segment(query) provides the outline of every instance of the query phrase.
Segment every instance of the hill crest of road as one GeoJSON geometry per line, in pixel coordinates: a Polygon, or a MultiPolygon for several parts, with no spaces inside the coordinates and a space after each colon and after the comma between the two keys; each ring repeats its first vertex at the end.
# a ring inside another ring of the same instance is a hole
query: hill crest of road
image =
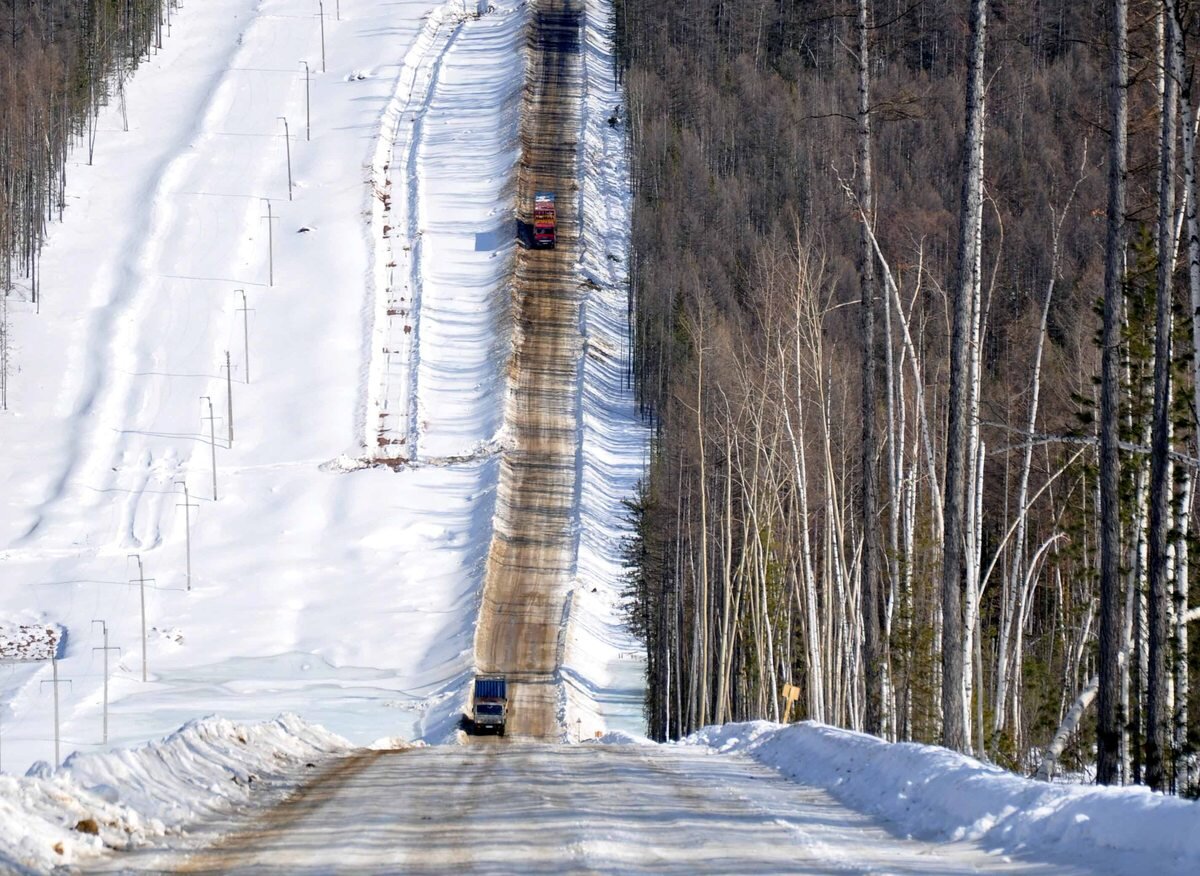
{"type": "Polygon", "coordinates": [[[554,192],[557,197],[557,246],[552,249],[519,249],[513,280],[514,341],[506,422],[514,442],[502,459],[492,539],[475,644],[476,665],[481,672],[505,674],[510,680],[510,736],[546,740],[559,740],[557,673],[566,590],[575,554],[579,437],[580,288],[576,272],[580,225],[577,176],[582,66],[581,51],[582,0],[540,0],[534,6],[529,30],[527,79],[521,119],[522,156],[518,181],[518,227],[529,229],[535,192],[554,192]]]}

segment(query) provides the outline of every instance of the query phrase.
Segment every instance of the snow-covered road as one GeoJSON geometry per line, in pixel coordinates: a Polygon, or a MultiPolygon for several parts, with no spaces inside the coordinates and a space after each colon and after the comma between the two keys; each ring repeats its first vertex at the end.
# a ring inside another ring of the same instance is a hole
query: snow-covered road
{"type": "Polygon", "coordinates": [[[718,755],[694,746],[610,745],[561,746],[529,743],[478,747],[439,746],[394,752],[367,751],[342,761],[319,781],[243,830],[202,851],[180,856],[148,855],[118,856],[108,863],[125,869],[203,873],[564,873],[795,873],[874,872],[922,874],[989,872],[1052,873],[1090,872],[1055,864],[1020,861],[988,853],[972,843],[925,843],[893,836],[880,823],[844,807],[823,791],[795,785],[770,769],[740,755],[718,755]]]}

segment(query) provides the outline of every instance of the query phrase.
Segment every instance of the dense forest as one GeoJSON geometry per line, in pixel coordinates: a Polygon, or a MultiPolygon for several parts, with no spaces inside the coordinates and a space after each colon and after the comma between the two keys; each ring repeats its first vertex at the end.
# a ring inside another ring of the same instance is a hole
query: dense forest
{"type": "Polygon", "coordinates": [[[96,112],[116,94],[124,113],[124,81],[143,59],[162,45],[163,33],[177,0],[0,0],[0,286],[6,299],[17,287],[29,301],[38,302],[38,256],[49,224],[64,211],[67,156],[79,144],[84,148],[76,155],[90,161],[96,135],[96,112]]]}
{"type": "Polygon", "coordinates": [[[635,514],[629,617],[648,647],[648,722],[655,738],[677,737],[710,722],[808,717],[897,739],[944,743],[1017,770],[1049,776],[1059,768],[1196,795],[1200,650],[1187,625],[1200,618],[1192,483],[1198,462],[1195,310],[1200,303],[1200,242],[1194,206],[1195,65],[1200,53],[1200,4],[1172,0],[986,2],[982,0],[616,0],[616,25],[627,100],[635,202],[632,277],[637,388],[656,432],[652,462],[635,514]]]}

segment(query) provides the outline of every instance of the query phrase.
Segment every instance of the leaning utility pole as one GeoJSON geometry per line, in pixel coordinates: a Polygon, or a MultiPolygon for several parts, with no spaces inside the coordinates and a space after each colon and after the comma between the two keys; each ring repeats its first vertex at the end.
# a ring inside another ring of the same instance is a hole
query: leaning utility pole
{"type": "Polygon", "coordinates": [[[326,72],[325,34],[324,27],[324,23],[323,0],[318,0],[319,9],[320,27],[321,56],[322,66],[322,73],[326,72]]]}
{"type": "Polygon", "coordinates": [[[233,410],[232,387],[230,354],[228,350],[225,353],[225,363],[227,391],[227,439],[230,449],[234,441],[233,420],[233,410]]]}
{"type": "Polygon", "coordinates": [[[235,311],[242,313],[243,317],[244,362],[245,376],[245,384],[250,384],[250,376],[248,338],[248,314],[252,309],[248,308],[246,294],[244,289],[233,290],[241,294],[242,306],[235,311]]]}
{"type": "Polygon", "coordinates": [[[299,61],[305,66],[305,81],[306,89],[305,93],[306,99],[306,141],[311,141],[311,124],[310,101],[310,72],[309,63],[305,60],[299,61]]]}
{"type": "Polygon", "coordinates": [[[186,589],[190,592],[192,575],[190,529],[190,512],[192,508],[198,508],[197,504],[190,502],[190,497],[186,479],[175,482],[183,486],[184,494],[184,503],[178,503],[176,507],[183,507],[185,511],[185,546],[186,568],[186,589]]]}
{"type": "Polygon", "coordinates": [[[103,653],[103,731],[102,742],[106,744],[108,740],[109,684],[109,674],[108,651],[121,651],[120,646],[108,646],[108,630],[105,620],[92,620],[93,625],[100,624],[102,628],[103,646],[92,648],[93,652],[98,650],[103,653]]]}
{"type": "Polygon", "coordinates": [[[10,327],[8,319],[8,291],[0,291],[0,410],[8,410],[7,400],[8,390],[9,355],[9,341],[10,327]]]}
{"type": "Polygon", "coordinates": [[[127,555],[137,560],[139,570],[137,580],[131,579],[130,582],[139,584],[140,600],[141,634],[142,674],[142,681],[146,682],[148,677],[147,672],[147,643],[146,620],[145,586],[147,581],[154,581],[154,579],[146,579],[144,575],[144,569],[141,557],[137,554],[127,555]]]}
{"type": "Polygon", "coordinates": [[[279,217],[274,217],[270,199],[264,199],[267,205],[267,216],[259,217],[268,221],[268,244],[269,266],[269,286],[273,286],[273,223],[279,217]]]}
{"type": "Polygon", "coordinates": [[[288,181],[288,191],[289,201],[293,200],[293,182],[290,152],[290,137],[288,123],[285,116],[276,117],[283,122],[285,133],[284,137],[285,141],[286,161],[288,181]]]}
{"type": "Polygon", "coordinates": [[[53,711],[54,721],[54,762],[55,768],[61,764],[60,747],[60,710],[58,689],[60,684],[65,683],[71,686],[71,680],[58,678],[57,657],[51,657],[52,671],[52,680],[42,680],[41,685],[49,683],[53,685],[54,699],[54,707],[53,711]]]}
{"type": "Polygon", "coordinates": [[[213,407],[211,398],[207,396],[201,396],[201,400],[207,403],[209,412],[207,417],[201,417],[209,422],[212,475],[212,486],[213,502],[218,500],[216,460],[215,427],[215,417],[213,413],[213,407]]]}

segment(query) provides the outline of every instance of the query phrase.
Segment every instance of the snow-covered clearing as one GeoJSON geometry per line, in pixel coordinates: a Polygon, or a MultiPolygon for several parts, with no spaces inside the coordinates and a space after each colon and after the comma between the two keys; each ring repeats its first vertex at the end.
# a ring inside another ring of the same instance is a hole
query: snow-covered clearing
{"type": "MultiPolygon", "coordinates": [[[[473,2],[342,0],[340,21],[326,11],[324,74],[319,24],[308,0],[212,0],[181,9],[163,49],[126,85],[131,129],[124,133],[115,107],[102,114],[93,167],[76,158],[68,172],[70,207],[43,254],[41,312],[13,308],[19,372],[11,382],[11,412],[0,417],[0,624],[59,624],[66,633],[59,666],[63,753],[135,745],[210,712],[244,722],[292,710],[361,744],[386,734],[440,741],[452,738],[472,667],[473,632],[491,527],[505,397],[518,115],[527,9],[521,0],[496,2],[480,17],[473,2]],[[102,627],[105,620],[111,651],[109,742],[102,742],[102,627]],[[146,572],[147,682],[142,677],[139,559],[146,572]],[[231,356],[233,422],[229,424],[225,353],[231,356]],[[306,76],[310,68],[311,141],[306,135],[306,76]],[[215,502],[210,427],[216,443],[215,502]],[[287,151],[295,187],[289,200],[287,151]]],[[[591,443],[584,514],[605,542],[584,541],[579,583],[595,605],[577,629],[610,611],[618,569],[602,553],[623,524],[613,517],[643,457],[628,390],[602,386],[591,369],[591,443]],[[622,440],[615,453],[594,443],[614,426],[622,440]]],[[[0,666],[0,769],[12,773],[54,756],[50,666],[38,662],[0,666]]],[[[622,352],[623,208],[602,198],[627,199],[616,158],[606,162],[608,182],[587,208],[598,217],[588,258],[604,294],[588,321],[598,349],[622,352]]],[[[625,660],[633,673],[592,683],[600,698],[611,688],[625,726],[638,726],[638,664],[625,660]]],[[[627,654],[633,647],[602,640],[588,649],[627,654]]],[[[606,709],[584,704],[597,730],[606,709]]]]}

